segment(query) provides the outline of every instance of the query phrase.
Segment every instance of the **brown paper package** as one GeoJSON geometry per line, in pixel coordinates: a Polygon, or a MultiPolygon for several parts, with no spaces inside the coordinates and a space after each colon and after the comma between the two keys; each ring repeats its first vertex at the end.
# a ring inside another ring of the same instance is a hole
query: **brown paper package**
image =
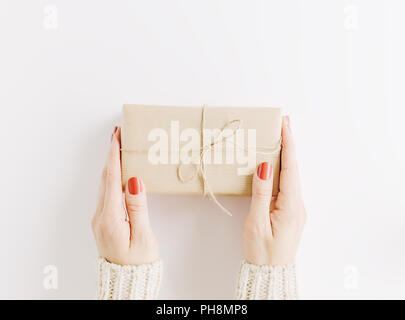
{"type": "MultiPolygon", "coordinates": [[[[274,148],[280,144],[281,138],[281,132],[282,112],[280,108],[260,107],[171,106],[141,105],[124,105],[121,137],[122,159],[122,180],[124,186],[130,177],[141,177],[148,193],[167,194],[204,194],[204,181],[200,172],[188,181],[181,180],[179,176],[179,163],[170,162],[172,152],[180,152],[171,148],[171,139],[177,138],[170,135],[173,121],[179,123],[179,133],[188,128],[193,128],[201,135],[202,126],[206,129],[221,129],[229,123],[236,120],[240,123],[240,128],[246,133],[248,129],[256,129],[256,145],[274,148]],[[157,142],[148,139],[151,130],[157,128],[164,129],[168,134],[169,164],[152,164],[148,157],[148,149],[157,142]]],[[[237,175],[237,169],[248,165],[236,163],[229,164],[224,161],[218,164],[212,162],[205,165],[205,183],[209,185],[210,190],[216,195],[251,196],[251,190],[252,176],[257,164],[266,161],[272,163],[274,176],[273,195],[278,193],[280,162],[280,153],[279,149],[273,154],[256,152],[256,164],[248,168],[249,175],[237,175]]],[[[182,167],[182,172],[196,172],[199,165],[188,164],[182,167]]],[[[179,143],[180,150],[187,141],[179,143]]],[[[197,152],[200,153],[201,140],[197,152]]],[[[245,144],[247,141],[247,134],[245,134],[245,144]]],[[[189,177],[194,176],[190,173],[189,177]]]]}

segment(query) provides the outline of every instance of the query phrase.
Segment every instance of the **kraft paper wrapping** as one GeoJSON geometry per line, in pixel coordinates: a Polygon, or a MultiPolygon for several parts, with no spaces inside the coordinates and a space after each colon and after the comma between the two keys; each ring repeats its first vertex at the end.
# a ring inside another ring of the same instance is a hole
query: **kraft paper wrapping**
{"type": "MultiPolygon", "coordinates": [[[[171,136],[172,122],[176,121],[179,125],[179,132],[192,127],[201,135],[201,125],[206,129],[221,129],[230,122],[236,119],[240,122],[240,129],[244,129],[245,144],[247,144],[247,129],[256,129],[256,143],[258,151],[263,146],[273,148],[280,146],[281,134],[282,112],[280,108],[258,107],[217,107],[211,106],[199,107],[140,105],[123,105],[123,119],[121,135],[122,161],[122,179],[124,186],[130,177],[141,177],[149,193],[166,194],[204,194],[204,183],[208,184],[213,194],[222,195],[251,196],[252,174],[259,163],[269,161],[273,166],[274,183],[273,188],[273,196],[278,193],[280,162],[280,148],[273,154],[256,152],[256,162],[248,169],[249,175],[238,175],[238,168],[247,168],[248,164],[240,164],[235,161],[232,165],[224,162],[217,164],[205,164],[205,183],[200,173],[188,181],[182,181],[179,177],[179,163],[171,163],[171,153],[180,151],[176,148],[172,148],[171,139],[179,139],[171,136]],[[149,148],[157,142],[148,140],[149,133],[155,128],[164,129],[168,134],[169,164],[152,164],[148,157],[149,148]]],[[[193,172],[200,164],[189,164],[182,167],[182,172],[193,172]]],[[[188,142],[180,142],[180,148],[188,142]]],[[[200,144],[195,146],[199,150],[202,140],[200,144]]]]}

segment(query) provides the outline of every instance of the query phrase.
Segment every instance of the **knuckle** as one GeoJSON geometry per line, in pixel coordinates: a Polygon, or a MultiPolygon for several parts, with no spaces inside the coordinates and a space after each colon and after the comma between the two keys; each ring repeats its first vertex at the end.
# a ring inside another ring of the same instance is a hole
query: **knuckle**
{"type": "Polygon", "coordinates": [[[97,215],[94,215],[92,219],[91,220],[91,225],[93,233],[96,234],[98,230],[99,223],[99,219],[98,219],[97,215]]]}
{"type": "Polygon", "coordinates": [[[147,204],[144,202],[139,202],[141,203],[135,202],[133,203],[127,203],[127,208],[129,213],[147,212],[147,204]]]}
{"type": "Polygon", "coordinates": [[[256,191],[253,195],[253,200],[257,202],[263,203],[267,203],[270,202],[270,193],[268,191],[262,190],[256,190],[256,191]]]}
{"type": "Polygon", "coordinates": [[[254,188],[254,193],[258,195],[268,196],[270,194],[272,187],[272,185],[266,181],[267,182],[261,181],[261,183],[254,188]]]}

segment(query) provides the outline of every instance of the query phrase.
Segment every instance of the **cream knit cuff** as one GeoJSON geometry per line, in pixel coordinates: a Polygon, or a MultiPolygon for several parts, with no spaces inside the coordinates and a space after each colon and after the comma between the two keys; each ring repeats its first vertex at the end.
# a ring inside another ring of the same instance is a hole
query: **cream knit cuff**
{"type": "Polygon", "coordinates": [[[154,263],[141,265],[137,266],[127,265],[122,266],[111,263],[102,258],[98,258],[98,299],[107,300],[135,300],[156,299],[159,292],[162,273],[162,264],[161,260],[154,263]]]}
{"type": "Polygon", "coordinates": [[[259,266],[251,264],[244,260],[243,260],[241,265],[236,295],[236,299],[243,300],[283,300],[298,299],[297,293],[295,267],[294,264],[282,266],[259,266]]]}

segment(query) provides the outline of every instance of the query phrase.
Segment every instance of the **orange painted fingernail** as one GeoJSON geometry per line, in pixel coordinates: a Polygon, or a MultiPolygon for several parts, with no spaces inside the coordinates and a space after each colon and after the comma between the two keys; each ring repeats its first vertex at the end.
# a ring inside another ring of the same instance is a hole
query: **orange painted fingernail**
{"type": "Polygon", "coordinates": [[[128,189],[130,194],[135,195],[136,195],[142,192],[142,185],[141,180],[136,177],[133,177],[128,180],[128,189]]]}
{"type": "Polygon", "coordinates": [[[257,173],[258,177],[262,180],[267,180],[271,177],[272,169],[272,165],[267,162],[263,162],[258,166],[257,173]]]}

